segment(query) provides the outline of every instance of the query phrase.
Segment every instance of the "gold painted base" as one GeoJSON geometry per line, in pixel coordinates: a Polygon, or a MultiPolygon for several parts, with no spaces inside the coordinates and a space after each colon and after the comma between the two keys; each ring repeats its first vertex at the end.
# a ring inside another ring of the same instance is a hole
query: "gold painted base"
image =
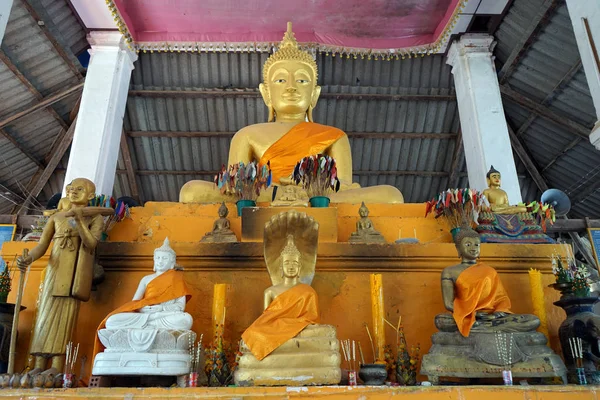
{"type": "Polygon", "coordinates": [[[310,325],[294,338],[285,343],[261,361],[255,358],[243,342],[240,347],[241,355],[238,368],[235,373],[235,383],[239,386],[297,386],[320,385],[331,385],[339,383],[341,378],[339,343],[336,337],[336,328],[330,325],[310,325]]]}

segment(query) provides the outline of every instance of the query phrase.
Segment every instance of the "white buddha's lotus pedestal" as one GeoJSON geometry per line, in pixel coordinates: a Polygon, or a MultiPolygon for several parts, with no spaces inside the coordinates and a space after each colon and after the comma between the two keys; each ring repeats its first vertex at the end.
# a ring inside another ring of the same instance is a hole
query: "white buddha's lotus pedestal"
{"type": "Polygon", "coordinates": [[[143,329],[128,328],[130,329],[103,329],[98,332],[99,339],[106,349],[95,357],[92,374],[97,375],[155,375],[180,376],[189,374],[190,368],[189,343],[195,343],[196,334],[190,330],[152,329],[147,328],[143,329]]]}

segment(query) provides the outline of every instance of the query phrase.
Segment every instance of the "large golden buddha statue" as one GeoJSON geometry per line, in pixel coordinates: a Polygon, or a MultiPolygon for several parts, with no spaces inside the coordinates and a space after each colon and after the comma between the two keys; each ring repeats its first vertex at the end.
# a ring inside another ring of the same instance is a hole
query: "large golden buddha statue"
{"type": "MultiPolygon", "coordinates": [[[[387,185],[364,188],[352,183],[352,160],[350,144],[347,135],[338,128],[313,123],[312,112],[317,103],[321,89],[317,84],[318,75],[316,62],[310,54],[299,49],[291,27],[290,22],[278,51],[269,57],[263,68],[263,83],[258,87],[269,112],[268,122],[250,125],[237,132],[231,141],[228,165],[256,160],[264,164],[270,162],[274,185],[291,185],[290,176],[297,162],[306,156],[321,153],[327,154],[336,160],[341,187],[340,191],[329,196],[332,202],[355,203],[362,201],[377,203],[403,203],[403,196],[397,188],[387,185]]],[[[189,181],[180,190],[180,201],[184,203],[205,203],[225,201],[235,201],[233,197],[221,194],[212,183],[204,181],[189,181]]],[[[262,192],[258,201],[271,201],[273,188],[262,192]]]]}
{"type": "Polygon", "coordinates": [[[291,210],[274,216],[265,226],[264,238],[265,260],[273,285],[264,291],[264,311],[242,335],[243,340],[240,346],[241,355],[238,368],[235,373],[235,383],[241,386],[314,385],[337,384],[341,378],[339,347],[335,327],[328,325],[319,325],[318,297],[315,291],[310,285],[314,276],[318,235],[318,224],[311,216],[291,210]]]}

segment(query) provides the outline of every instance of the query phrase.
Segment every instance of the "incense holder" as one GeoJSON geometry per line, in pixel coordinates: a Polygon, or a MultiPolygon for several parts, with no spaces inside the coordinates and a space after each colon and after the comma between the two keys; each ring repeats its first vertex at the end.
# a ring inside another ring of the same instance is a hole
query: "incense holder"
{"type": "Polygon", "coordinates": [[[383,385],[387,377],[386,364],[363,364],[360,369],[359,376],[365,385],[376,386],[383,385]]]}

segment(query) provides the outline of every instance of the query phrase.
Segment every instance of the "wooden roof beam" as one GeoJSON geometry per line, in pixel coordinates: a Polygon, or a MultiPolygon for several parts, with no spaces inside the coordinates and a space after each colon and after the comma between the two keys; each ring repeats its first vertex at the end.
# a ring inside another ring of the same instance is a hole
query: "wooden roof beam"
{"type": "Polygon", "coordinates": [[[536,15],[528,24],[528,26],[523,34],[516,44],[514,48],[499,72],[499,81],[501,85],[506,82],[516,68],[520,60],[531,45],[536,39],[539,33],[549,22],[553,13],[559,2],[558,0],[545,0],[536,15]]]}
{"type": "Polygon", "coordinates": [[[130,150],[126,133],[123,130],[121,137],[120,148],[122,157],[123,157],[126,169],[126,172],[132,197],[141,204],[140,196],[135,173],[132,162],[130,150]]]}
{"type": "MultiPolygon", "coordinates": [[[[210,90],[151,90],[147,89],[141,90],[129,90],[129,96],[138,97],[165,98],[261,98],[262,96],[258,90],[248,90],[241,88],[234,88],[227,90],[218,89],[210,90]]],[[[397,101],[403,100],[408,101],[456,101],[456,97],[454,93],[448,94],[429,94],[425,95],[413,94],[373,94],[351,93],[326,93],[320,93],[320,99],[353,100],[374,100],[397,101]]]]}
{"type": "Polygon", "coordinates": [[[555,113],[544,106],[519,93],[505,85],[501,85],[500,89],[502,97],[511,101],[535,114],[548,120],[566,129],[574,135],[589,140],[591,129],[584,126],[572,120],[565,116],[555,113]]]}
{"type": "Polygon", "coordinates": [[[449,177],[448,183],[448,187],[453,188],[458,187],[460,175],[460,167],[462,163],[464,156],[464,148],[462,140],[462,130],[459,130],[459,133],[455,141],[455,147],[449,177]]]}
{"type": "Polygon", "coordinates": [[[0,129],[25,116],[31,113],[47,107],[61,100],[82,90],[84,83],[82,82],[65,90],[52,95],[46,97],[40,102],[24,108],[10,116],[0,121],[0,129]]]}
{"type": "Polygon", "coordinates": [[[541,174],[537,165],[533,159],[529,154],[525,146],[518,137],[515,133],[510,125],[507,120],[507,124],[511,145],[511,146],[523,163],[526,169],[529,173],[534,182],[541,192],[546,191],[549,187],[545,179],[541,174]]]}

